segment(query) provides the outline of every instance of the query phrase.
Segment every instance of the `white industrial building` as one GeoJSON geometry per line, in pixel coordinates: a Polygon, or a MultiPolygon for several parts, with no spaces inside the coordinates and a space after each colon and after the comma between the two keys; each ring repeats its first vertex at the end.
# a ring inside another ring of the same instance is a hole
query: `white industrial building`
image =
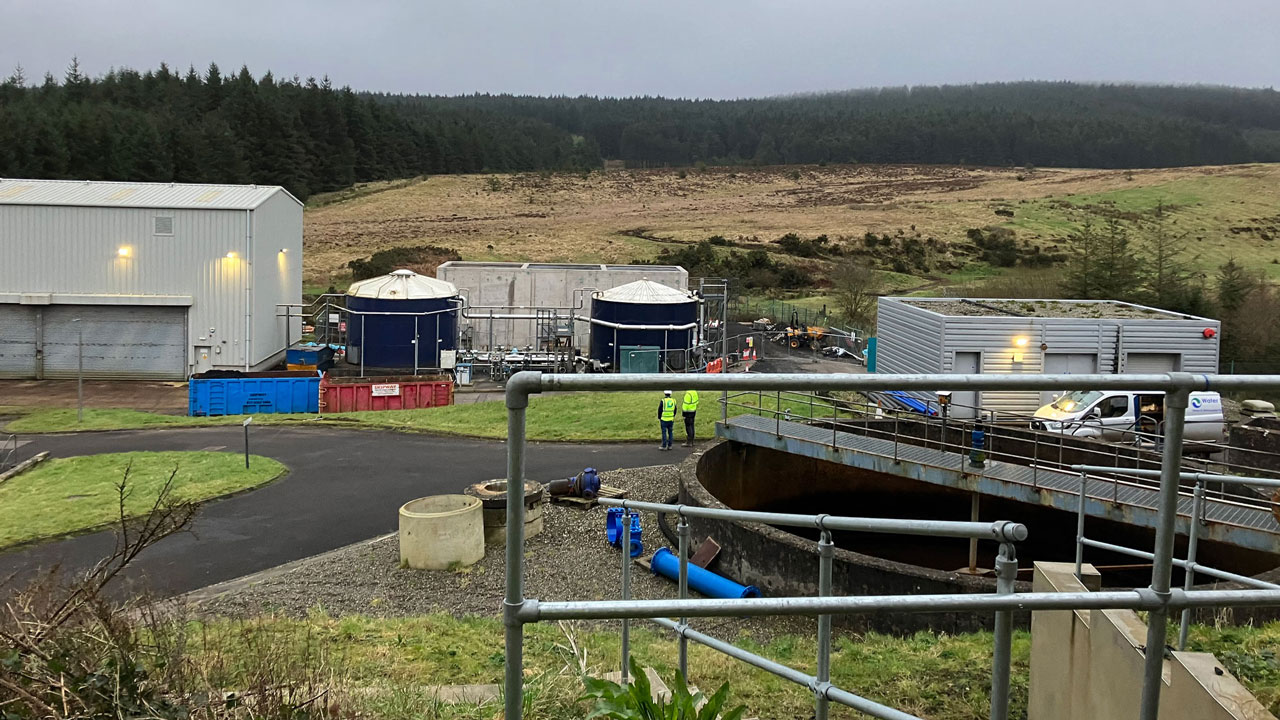
{"type": "Polygon", "coordinates": [[[280,317],[279,305],[301,301],[302,204],[282,187],[2,179],[0,187],[0,378],[75,378],[81,353],[86,377],[183,380],[192,373],[215,369],[254,370],[274,364],[282,356],[288,339],[299,338],[300,321],[280,317]]]}
{"type": "Polygon", "coordinates": [[[436,278],[452,283],[465,298],[467,307],[458,325],[464,344],[476,349],[540,347],[550,337],[571,335],[573,347],[585,347],[589,341],[592,292],[607,290],[639,280],[648,280],[682,291],[688,290],[688,272],[679,266],[450,261],[438,266],[436,278]],[[568,319],[573,316],[585,318],[574,323],[568,319]]]}
{"type": "MultiPolygon", "coordinates": [[[[885,297],[878,301],[876,372],[887,374],[941,373],[968,374],[1088,374],[1189,372],[1216,373],[1218,368],[1220,323],[1216,320],[1118,301],[1037,299],[1028,300],[885,297]]],[[[967,391],[953,395],[954,415],[970,417],[975,406],[994,411],[1030,413],[1052,399],[1052,392],[1016,391],[967,391]]]]}

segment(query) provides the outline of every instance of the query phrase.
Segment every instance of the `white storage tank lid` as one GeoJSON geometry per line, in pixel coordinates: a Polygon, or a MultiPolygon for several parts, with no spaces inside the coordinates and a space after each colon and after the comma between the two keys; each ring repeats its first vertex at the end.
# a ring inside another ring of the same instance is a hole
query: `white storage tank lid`
{"type": "Polygon", "coordinates": [[[613,302],[640,304],[678,304],[689,303],[695,299],[689,292],[680,290],[655,282],[643,279],[612,288],[596,295],[600,299],[613,302]]]}
{"type": "Polygon", "coordinates": [[[450,298],[459,295],[456,286],[451,283],[419,274],[407,269],[398,269],[387,275],[355,282],[348,289],[346,294],[355,297],[386,300],[416,300],[450,298]]]}

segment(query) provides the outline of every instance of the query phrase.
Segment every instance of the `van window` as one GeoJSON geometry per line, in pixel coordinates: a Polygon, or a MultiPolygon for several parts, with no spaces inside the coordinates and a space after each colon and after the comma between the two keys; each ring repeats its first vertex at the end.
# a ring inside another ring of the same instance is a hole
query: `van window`
{"type": "Polygon", "coordinates": [[[1098,391],[1071,391],[1056,399],[1052,404],[1053,407],[1064,412],[1072,412],[1087,407],[1098,400],[1103,394],[1098,391]]]}
{"type": "Polygon", "coordinates": [[[1101,417],[1106,418],[1123,417],[1129,412],[1130,402],[1129,396],[1125,396],[1115,396],[1105,399],[1099,406],[1101,417]]]}

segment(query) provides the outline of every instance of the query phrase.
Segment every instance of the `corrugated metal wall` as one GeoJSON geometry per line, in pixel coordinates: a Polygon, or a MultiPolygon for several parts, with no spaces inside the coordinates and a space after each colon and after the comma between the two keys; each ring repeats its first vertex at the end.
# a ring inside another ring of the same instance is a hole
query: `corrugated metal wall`
{"type": "MultiPolygon", "coordinates": [[[[688,286],[688,272],[681,268],[618,266],[533,264],[453,262],[441,265],[436,276],[457,286],[473,306],[507,306],[570,307],[574,301],[574,290],[589,288],[605,290],[645,278],[684,291],[688,286]]],[[[473,347],[483,349],[490,345],[490,332],[492,323],[492,345],[505,347],[534,345],[537,339],[537,320],[488,320],[476,318],[462,318],[461,327],[472,327],[473,347]]],[[[589,341],[589,323],[576,323],[575,346],[585,348],[589,341]]],[[[590,297],[575,314],[590,317],[590,297]]],[[[534,310],[510,310],[494,309],[495,315],[505,312],[534,314],[534,310]]],[[[476,314],[489,312],[477,309],[476,314]]]]}
{"type": "Polygon", "coordinates": [[[942,337],[944,318],[940,315],[882,297],[878,302],[877,319],[877,372],[892,374],[927,373],[945,372],[943,362],[942,337]]]}
{"type": "Polygon", "coordinates": [[[0,378],[28,378],[34,375],[36,368],[36,309],[29,306],[6,304],[0,304],[0,378]]]}
{"type": "MultiPolygon", "coordinates": [[[[62,295],[54,303],[190,306],[188,322],[188,345],[208,345],[214,348],[214,366],[234,368],[244,366],[246,283],[249,266],[245,254],[246,212],[242,210],[176,210],[0,205],[0,236],[5,242],[6,260],[0,264],[0,299],[13,303],[23,293],[62,295]],[[156,217],[172,217],[172,234],[157,234],[156,217]],[[94,296],[78,302],[74,295],[94,296]],[[118,254],[121,247],[129,249],[126,257],[118,254]]],[[[257,299],[261,307],[269,306],[268,318],[273,322],[280,283],[264,283],[257,299]]],[[[281,193],[281,197],[294,207],[297,261],[301,256],[301,209],[281,193]]],[[[300,291],[300,269],[291,271],[289,301],[297,301],[300,291]]],[[[276,272],[275,255],[285,241],[273,239],[274,247],[264,261],[272,273],[276,272]]],[[[262,272],[263,259],[253,264],[262,272]]]]}
{"type": "Polygon", "coordinates": [[[282,192],[276,194],[253,211],[253,251],[254,261],[251,364],[256,365],[272,358],[284,350],[287,337],[295,343],[301,336],[301,319],[294,319],[286,334],[285,318],[277,316],[279,303],[300,303],[301,299],[303,249],[302,244],[303,208],[289,196],[282,192]]]}
{"type": "MultiPolygon", "coordinates": [[[[1096,357],[1098,373],[1126,372],[1125,359],[1130,353],[1156,353],[1180,355],[1180,370],[1191,372],[1217,372],[1219,323],[1214,320],[1159,317],[1095,319],[994,316],[946,316],[891,298],[881,298],[878,310],[878,373],[953,372],[956,352],[981,352],[983,374],[1043,373],[1045,354],[1088,354],[1096,357]],[[1216,332],[1209,340],[1202,333],[1208,327],[1216,332]],[[1023,347],[1016,344],[1018,337],[1028,340],[1023,347]]],[[[985,409],[1003,412],[1032,413],[1044,403],[1038,392],[1010,391],[982,391],[978,403],[985,409]]]]}

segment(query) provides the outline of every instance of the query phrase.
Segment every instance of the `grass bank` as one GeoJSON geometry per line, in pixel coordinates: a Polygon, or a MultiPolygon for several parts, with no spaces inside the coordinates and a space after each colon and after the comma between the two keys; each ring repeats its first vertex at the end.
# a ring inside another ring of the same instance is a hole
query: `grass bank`
{"type": "MultiPolygon", "coordinates": [[[[617,442],[658,440],[657,406],[662,394],[650,392],[624,392],[620,393],[569,393],[532,397],[526,418],[528,439],[544,441],[617,442]]],[[[506,438],[507,426],[506,407],[501,400],[418,410],[341,413],[326,415],[255,415],[254,424],[316,425],[455,434],[483,438],[506,438]]],[[[6,431],[23,434],[93,430],[159,429],[240,424],[245,416],[231,416],[207,418],[164,415],[125,409],[86,409],[84,422],[77,422],[75,410],[49,409],[32,411],[8,424],[6,431]]],[[[824,400],[783,393],[780,401],[776,395],[745,394],[734,397],[731,414],[763,411],[770,414],[776,406],[796,417],[832,417],[832,406],[824,400]]],[[[719,417],[719,393],[703,393],[697,416],[697,436],[704,438],[712,436],[715,422],[719,417]]],[[[683,436],[683,421],[677,416],[677,437],[683,436]]],[[[683,392],[676,388],[677,402],[683,392]]]]}
{"type": "MultiPolygon", "coordinates": [[[[497,707],[446,706],[435,701],[423,685],[501,683],[503,666],[502,625],[497,619],[436,615],[409,618],[331,617],[319,611],[306,619],[263,617],[245,621],[220,620],[196,626],[204,642],[196,658],[252,656],[254,649],[268,647],[289,656],[325,658],[330,672],[355,692],[349,695],[353,711],[387,720],[416,717],[449,718],[491,717],[497,707]]],[[[988,716],[991,644],[990,633],[954,635],[919,633],[905,638],[875,634],[839,636],[833,643],[832,680],[838,685],[904,711],[935,720],[977,720],[988,716]]],[[[531,717],[552,719],[584,717],[588,706],[578,701],[583,671],[600,674],[615,669],[620,649],[618,633],[593,625],[568,624],[527,626],[524,648],[531,717]]],[[[690,670],[693,681],[708,693],[725,681],[731,684],[731,705],[746,704],[749,717],[808,717],[813,708],[810,692],[695,644],[690,644],[690,670]]],[[[1193,627],[1189,650],[1211,652],[1273,712],[1280,708],[1280,670],[1275,663],[1275,650],[1280,644],[1280,622],[1257,628],[1193,627]]],[[[760,643],[748,635],[736,639],[750,650],[810,673],[814,672],[815,643],[813,637],[783,637],[760,643]]],[[[652,666],[669,681],[678,667],[674,640],[642,626],[632,629],[631,648],[639,663],[652,666]]],[[[1030,634],[1020,631],[1014,635],[1011,717],[1025,717],[1029,676],[1030,634]]],[[[234,665],[219,682],[225,687],[237,687],[234,665]]],[[[851,717],[850,713],[833,706],[833,717],[851,717]]]]}
{"type": "Polygon", "coordinates": [[[117,486],[128,475],[128,495],[125,501],[125,514],[136,516],[149,510],[170,474],[176,472],[173,487],[174,499],[199,501],[263,485],[285,472],[285,467],[274,459],[252,456],[250,469],[245,469],[242,455],[224,452],[130,452],[52,459],[0,485],[0,548],[100,527],[118,519],[120,510],[117,486]]]}

